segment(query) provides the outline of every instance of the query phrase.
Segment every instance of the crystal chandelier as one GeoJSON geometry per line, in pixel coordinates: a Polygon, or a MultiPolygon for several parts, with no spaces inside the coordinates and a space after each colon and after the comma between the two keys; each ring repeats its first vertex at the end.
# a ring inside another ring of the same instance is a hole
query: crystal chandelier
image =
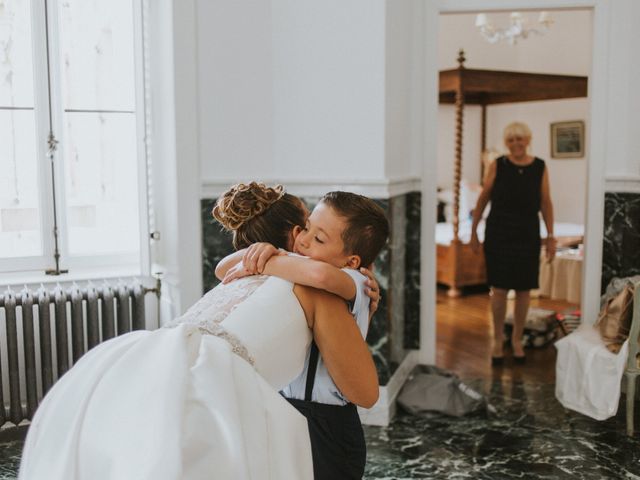
{"type": "Polygon", "coordinates": [[[477,15],[475,25],[479,28],[481,33],[486,40],[492,44],[504,40],[508,41],[511,45],[515,45],[519,39],[525,39],[531,34],[542,35],[547,32],[554,22],[549,12],[543,11],[540,14],[536,25],[531,26],[528,18],[517,12],[510,13],[510,25],[505,28],[497,28],[491,23],[486,14],[482,13],[477,15]]]}

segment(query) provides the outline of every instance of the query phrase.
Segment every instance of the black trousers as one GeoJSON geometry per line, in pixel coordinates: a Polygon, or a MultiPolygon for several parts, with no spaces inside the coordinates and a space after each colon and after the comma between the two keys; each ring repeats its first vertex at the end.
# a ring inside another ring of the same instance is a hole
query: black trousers
{"type": "Polygon", "coordinates": [[[366,446],[363,429],[355,405],[349,404],[342,406],[330,405],[292,399],[287,399],[295,408],[307,418],[311,441],[314,473],[314,480],[359,480],[363,477],[366,460],[366,446]]]}

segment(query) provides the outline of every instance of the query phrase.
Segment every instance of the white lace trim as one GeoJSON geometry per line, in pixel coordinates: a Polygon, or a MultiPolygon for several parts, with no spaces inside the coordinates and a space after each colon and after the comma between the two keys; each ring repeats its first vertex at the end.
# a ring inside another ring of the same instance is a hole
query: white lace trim
{"type": "Polygon", "coordinates": [[[237,337],[229,332],[220,325],[217,324],[210,327],[204,327],[200,328],[201,332],[219,337],[228,342],[232,348],[233,352],[245,360],[253,366],[255,365],[255,359],[250,355],[248,350],[237,337]]]}
{"type": "Polygon", "coordinates": [[[230,333],[220,324],[236,307],[250,296],[269,277],[262,275],[243,278],[226,285],[220,284],[208,292],[181,316],[165,324],[162,328],[174,328],[180,325],[188,325],[198,329],[201,333],[216,336],[223,339],[229,343],[233,352],[254,366],[255,361],[248,350],[236,336],[230,333]]]}

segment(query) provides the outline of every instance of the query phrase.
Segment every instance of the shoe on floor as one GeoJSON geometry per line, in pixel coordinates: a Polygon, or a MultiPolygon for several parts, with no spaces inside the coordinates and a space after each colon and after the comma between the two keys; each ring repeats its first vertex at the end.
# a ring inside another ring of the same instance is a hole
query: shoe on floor
{"type": "Polygon", "coordinates": [[[522,365],[526,363],[526,355],[519,356],[515,356],[514,354],[513,358],[515,363],[518,364],[522,365]]]}

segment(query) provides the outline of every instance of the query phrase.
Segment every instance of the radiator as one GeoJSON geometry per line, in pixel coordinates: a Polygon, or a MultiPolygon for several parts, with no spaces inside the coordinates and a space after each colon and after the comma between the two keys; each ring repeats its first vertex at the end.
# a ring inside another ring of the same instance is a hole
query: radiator
{"type": "Polygon", "coordinates": [[[140,284],[125,284],[95,286],[90,284],[83,287],[75,285],[68,288],[57,286],[51,289],[30,290],[26,288],[19,292],[8,289],[0,294],[0,308],[4,308],[6,331],[6,343],[2,344],[2,349],[6,349],[6,360],[0,355],[0,376],[8,377],[8,390],[0,387],[0,426],[9,421],[15,425],[32,418],[40,400],[53,384],[59,378],[87,351],[99,343],[126,332],[145,328],[145,293],[154,292],[159,296],[159,284],[152,290],[140,284]]]}

